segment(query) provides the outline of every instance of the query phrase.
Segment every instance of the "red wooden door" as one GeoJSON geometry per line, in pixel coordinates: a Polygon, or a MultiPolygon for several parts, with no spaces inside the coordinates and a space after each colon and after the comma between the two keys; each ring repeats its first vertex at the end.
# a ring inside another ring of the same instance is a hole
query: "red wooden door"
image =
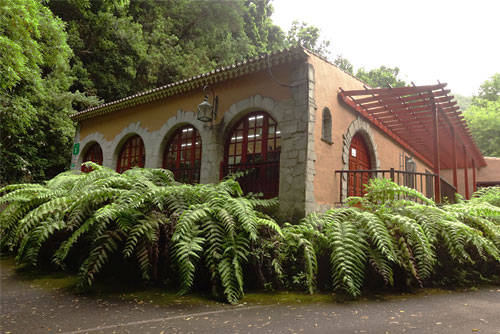
{"type": "MultiPolygon", "coordinates": [[[[370,170],[371,168],[370,157],[368,147],[364,139],[358,132],[352,139],[349,154],[349,170],[370,170]]],[[[366,193],[362,184],[368,184],[370,177],[370,173],[366,172],[355,172],[349,173],[348,188],[348,196],[362,196],[366,193]]]]}

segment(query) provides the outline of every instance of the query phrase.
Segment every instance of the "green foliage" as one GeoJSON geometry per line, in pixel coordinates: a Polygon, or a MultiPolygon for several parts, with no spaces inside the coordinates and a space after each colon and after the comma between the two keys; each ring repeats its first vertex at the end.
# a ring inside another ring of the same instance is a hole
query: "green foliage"
{"type": "Polygon", "coordinates": [[[96,99],[90,99],[78,92],[69,93],[68,89],[75,78],[71,77],[69,60],[73,54],[67,42],[67,35],[64,31],[64,23],[39,1],[31,0],[0,1],[0,152],[0,183],[39,181],[53,177],[68,166],[74,126],[67,116],[73,111],[72,104],[78,101],[84,105],[96,104],[96,99]]]}
{"type": "Polygon", "coordinates": [[[369,274],[381,277],[386,285],[393,285],[396,281],[405,286],[428,284],[431,280],[444,281],[457,280],[456,271],[484,272],[487,264],[498,263],[500,259],[500,193],[498,188],[483,190],[474,195],[472,201],[438,207],[435,203],[412,189],[397,185],[388,180],[373,179],[367,187],[367,195],[362,198],[350,198],[348,202],[356,206],[329,210],[322,215],[312,214],[303,219],[299,225],[284,225],[283,230],[284,239],[279,249],[281,265],[289,270],[292,278],[282,274],[282,279],[292,281],[293,277],[302,279],[294,281],[312,293],[317,277],[317,259],[324,254],[329,254],[333,289],[342,289],[355,296],[360,294],[369,274]],[[292,267],[288,261],[299,262],[292,267]],[[448,269],[440,273],[438,267],[448,269]]]}
{"type": "Polygon", "coordinates": [[[479,101],[480,105],[474,104],[465,111],[464,114],[468,125],[475,139],[483,154],[487,156],[500,156],[500,98],[495,101],[483,100],[479,101]]]}
{"type": "Polygon", "coordinates": [[[489,156],[500,156],[500,74],[497,73],[483,83],[480,88],[477,96],[473,96],[472,104],[464,113],[465,118],[472,133],[479,147],[484,155],[489,156]]]}
{"type": "Polygon", "coordinates": [[[333,62],[334,64],[335,65],[347,72],[351,74],[354,74],[354,69],[352,63],[346,58],[339,54],[335,59],[333,62]]]}
{"type": "Polygon", "coordinates": [[[236,61],[265,52],[273,51],[284,47],[284,35],[280,28],[274,25],[271,20],[272,8],[269,0],[242,0],[221,2],[205,0],[198,1],[188,0],[166,1],[144,0],[130,1],[69,1],[51,1],[48,5],[54,13],[67,23],[69,37],[68,42],[75,54],[72,61],[73,70],[77,80],[72,87],[73,91],[79,90],[106,100],[115,100],[142,91],[174,82],[200,73],[207,72],[218,66],[230,65],[236,61]]]}
{"type": "Polygon", "coordinates": [[[459,106],[462,111],[465,111],[471,106],[473,98],[469,96],[465,96],[460,94],[454,93],[454,96],[458,106],[459,106]]]}
{"type": "Polygon", "coordinates": [[[317,27],[310,25],[305,22],[300,23],[296,20],[294,20],[287,34],[286,39],[288,45],[295,45],[299,44],[324,57],[328,58],[330,53],[329,49],[330,41],[326,40],[320,40],[320,31],[317,27]]]}
{"type": "Polygon", "coordinates": [[[136,1],[71,1],[1,0],[0,5],[0,112],[0,185],[17,182],[40,182],[51,178],[69,167],[72,141],[75,129],[68,116],[76,110],[82,110],[100,103],[104,100],[115,100],[142,91],[174,82],[264,52],[273,51],[285,47],[285,37],[281,29],[273,24],[271,19],[272,7],[269,0],[241,0],[225,2],[183,0],[175,1],[140,0],[136,1]]]}
{"type": "Polygon", "coordinates": [[[380,68],[367,71],[364,67],[360,68],[356,73],[356,77],[371,87],[375,88],[380,87],[384,88],[390,85],[393,87],[402,87],[407,85],[405,81],[399,78],[398,77],[400,70],[398,67],[391,68],[385,66],[381,66],[380,68]]]}
{"type": "Polygon", "coordinates": [[[467,202],[439,206],[413,189],[397,185],[388,180],[372,179],[365,197],[348,199],[351,206],[329,210],[322,214],[309,214],[297,225],[285,224],[281,229],[274,220],[259,210],[276,205],[277,201],[242,196],[242,190],[233,177],[216,184],[190,185],[176,183],[171,172],[161,169],[133,169],[121,174],[89,162],[92,172],[85,174],[63,173],[42,185],[27,184],[6,186],[0,190],[0,204],[8,205],[0,214],[1,246],[17,252],[17,261],[36,265],[48,253],[54,263],[60,267],[79,266],[78,287],[85,288],[106,268],[112,268],[112,262],[120,259],[130,267],[132,262],[143,280],[154,282],[178,282],[179,294],[188,293],[200,278],[206,276],[215,296],[222,295],[229,303],[236,303],[243,295],[248,270],[256,274],[259,286],[272,289],[281,287],[304,288],[312,294],[318,287],[318,275],[330,271],[330,283],[325,284],[334,290],[343,290],[355,296],[361,294],[369,278],[379,277],[385,285],[422,286],[434,282],[447,282],[474,278],[474,272],[488,276],[488,268],[500,262],[500,188],[481,189],[467,202]]]}
{"type": "Polygon", "coordinates": [[[43,185],[24,184],[7,186],[0,190],[0,203],[9,204],[0,214],[1,238],[2,246],[17,251],[17,261],[36,265],[41,256],[40,250],[44,248],[50,252],[54,263],[64,268],[69,264],[74,266],[69,257],[72,251],[80,254],[78,286],[84,288],[92,283],[96,276],[106,267],[110,266],[110,259],[118,257],[135,261],[143,280],[165,281],[178,273],[180,293],[186,293],[191,289],[198,272],[205,264],[211,275],[211,281],[215,293],[221,291],[225,299],[234,304],[243,294],[243,268],[249,257],[251,244],[257,242],[260,236],[260,230],[264,228],[273,235],[278,235],[282,232],[275,221],[255,210],[259,207],[275,206],[276,201],[242,197],[242,192],[237,182],[230,178],[218,184],[190,185],[176,183],[170,171],[159,169],[131,169],[120,175],[110,169],[88,162],[93,171],[89,173],[62,173],[43,185]],[[177,269],[173,273],[168,269],[172,266],[177,269]]]}
{"type": "Polygon", "coordinates": [[[498,101],[500,98],[500,73],[496,73],[488,80],[487,80],[481,85],[477,96],[474,96],[472,103],[475,105],[482,105],[486,101],[498,101]]]}

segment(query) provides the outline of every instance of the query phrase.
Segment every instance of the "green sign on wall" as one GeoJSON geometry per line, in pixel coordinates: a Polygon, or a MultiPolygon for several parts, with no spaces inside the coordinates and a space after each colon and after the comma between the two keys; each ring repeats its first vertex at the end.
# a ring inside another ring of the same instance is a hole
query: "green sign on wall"
{"type": "Polygon", "coordinates": [[[79,154],[80,144],[81,143],[75,143],[73,147],[73,155],[77,155],[79,154]]]}

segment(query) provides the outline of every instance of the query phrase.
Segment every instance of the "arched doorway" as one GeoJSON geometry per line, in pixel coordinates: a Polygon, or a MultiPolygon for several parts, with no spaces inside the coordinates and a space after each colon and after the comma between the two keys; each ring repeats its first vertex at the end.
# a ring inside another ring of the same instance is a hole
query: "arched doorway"
{"type": "Polygon", "coordinates": [[[260,111],[248,114],[238,121],[229,133],[226,139],[224,163],[223,168],[223,175],[243,171],[247,173],[237,180],[245,193],[251,192],[256,193],[262,192],[265,198],[271,198],[279,195],[279,166],[281,146],[281,133],[275,120],[265,112],[260,111]]]}
{"type": "Polygon", "coordinates": [[[145,165],[145,149],[144,144],[142,138],[138,135],[134,135],[127,140],[122,147],[119,154],[118,159],[117,168],[117,172],[121,173],[136,166],[143,168],[145,165]]]}
{"type": "Polygon", "coordinates": [[[164,151],[162,167],[173,172],[176,181],[190,184],[199,183],[201,162],[202,146],[201,138],[199,133],[192,125],[187,125],[175,131],[168,141],[164,151]]]}
{"type": "MultiPolygon", "coordinates": [[[[97,164],[102,166],[103,162],[103,153],[101,147],[98,143],[95,142],[87,149],[83,158],[82,162],[92,161],[93,162],[97,164]]],[[[81,167],[81,171],[85,173],[92,171],[92,167],[87,167],[82,165],[81,167]]]]}
{"type": "MultiPolygon", "coordinates": [[[[358,131],[354,136],[351,141],[349,152],[349,170],[371,170],[371,164],[370,153],[366,142],[362,135],[358,131]]],[[[368,183],[372,173],[366,172],[353,172],[349,173],[348,188],[348,196],[363,196],[366,192],[363,185],[368,183]]]]}

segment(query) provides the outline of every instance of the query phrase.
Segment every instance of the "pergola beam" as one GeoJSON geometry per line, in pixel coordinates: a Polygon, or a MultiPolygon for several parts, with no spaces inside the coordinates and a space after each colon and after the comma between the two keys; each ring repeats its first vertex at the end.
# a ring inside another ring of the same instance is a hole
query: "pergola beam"
{"type": "Polygon", "coordinates": [[[372,122],[376,126],[378,127],[392,138],[399,144],[406,149],[412,154],[416,157],[420,159],[426,164],[430,166],[432,165],[432,162],[425,156],[421,154],[417,151],[388,128],[382,123],[369,114],[361,107],[354,103],[352,99],[347,98],[343,91],[339,92],[339,95],[346,104],[358,112],[372,122]]]}
{"type": "MultiPolygon", "coordinates": [[[[346,91],[340,89],[339,97],[348,105],[365,117],[388,135],[393,138],[413,155],[422,160],[432,169],[436,168],[434,152],[441,150],[439,156],[439,167],[446,168],[463,168],[463,151],[458,149],[462,145],[466,147],[467,152],[479,167],[485,165],[484,158],[473,140],[469,130],[456,102],[450,94],[450,90],[445,89],[446,84],[439,83],[436,85],[370,89],[346,91]],[[437,132],[438,144],[434,144],[436,131],[437,132]]],[[[454,187],[458,182],[454,181],[454,187]]]]}

